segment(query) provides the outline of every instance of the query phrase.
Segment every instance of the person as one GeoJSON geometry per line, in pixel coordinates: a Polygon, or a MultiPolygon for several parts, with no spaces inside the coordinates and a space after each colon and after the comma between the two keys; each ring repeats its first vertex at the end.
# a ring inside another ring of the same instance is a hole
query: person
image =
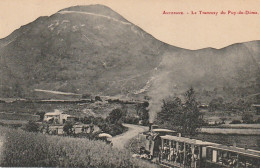
{"type": "Polygon", "coordinates": [[[158,153],[159,162],[160,164],[162,157],[161,159],[162,155],[162,148],[160,144],[159,146],[159,155],[158,153]]]}
{"type": "Polygon", "coordinates": [[[197,168],[198,162],[198,155],[196,154],[194,154],[194,162],[195,166],[194,164],[195,168],[197,168]]]}
{"type": "Polygon", "coordinates": [[[179,151],[179,157],[180,163],[182,163],[184,158],[184,151],[185,150],[181,149],[179,151]]]}
{"type": "Polygon", "coordinates": [[[172,161],[173,161],[174,153],[174,148],[172,146],[170,149],[170,156],[169,160],[172,161]]]}
{"type": "Polygon", "coordinates": [[[188,151],[187,156],[187,165],[190,166],[191,166],[192,156],[192,155],[191,151],[188,151]]]}
{"type": "Polygon", "coordinates": [[[174,154],[173,161],[176,162],[177,156],[177,150],[178,149],[174,148],[174,154]]]}
{"type": "Polygon", "coordinates": [[[167,144],[165,143],[163,148],[163,152],[164,156],[163,154],[164,157],[163,157],[166,161],[168,157],[167,154],[167,144]]]}
{"type": "Polygon", "coordinates": [[[140,147],[140,154],[144,154],[145,150],[145,147],[141,146],[143,147],[140,147]]]}

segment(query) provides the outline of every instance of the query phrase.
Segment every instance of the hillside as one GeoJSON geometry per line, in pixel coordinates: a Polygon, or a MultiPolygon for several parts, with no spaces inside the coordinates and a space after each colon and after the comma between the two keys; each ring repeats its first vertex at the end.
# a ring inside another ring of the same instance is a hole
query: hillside
{"type": "Polygon", "coordinates": [[[135,86],[131,83],[127,84],[127,79],[131,78],[141,73],[151,71],[157,64],[167,45],[154,39],[153,37],[131,23],[130,23],[108,8],[100,5],[77,8],[73,7],[68,9],[65,9],[49,17],[42,17],[27,25],[16,31],[7,38],[11,42],[7,45],[1,48],[0,53],[2,57],[1,62],[1,72],[2,96],[23,96],[27,91],[19,93],[22,90],[36,88],[75,92],[79,93],[86,92],[113,94],[118,94],[131,87],[140,87],[148,80],[145,74],[135,86]],[[7,95],[12,91],[15,95],[7,95]]]}
{"type": "Polygon", "coordinates": [[[199,98],[203,101],[207,101],[213,94],[223,96],[228,99],[232,99],[238,96],[246,96],[255,93],[259,90],[260,76],[260,41],[256,41],[232,45],[221,49],[208,48],[197,50],[188,50],[168,45],[156,39],[109,8],[101,5],[71,7],[60,11],[49,17],[41,17],[31,23],[22,27],[0,41],[0,74],[1,78],[0,89],[0,97],[35,97],[34,89],[42,89],[78,93],[87,93],[103,95],[126,95],[132,97],[147,95],[151,97],[164,97],[170,94],[181,94],[191,86],[200,91],[199,98]]]}

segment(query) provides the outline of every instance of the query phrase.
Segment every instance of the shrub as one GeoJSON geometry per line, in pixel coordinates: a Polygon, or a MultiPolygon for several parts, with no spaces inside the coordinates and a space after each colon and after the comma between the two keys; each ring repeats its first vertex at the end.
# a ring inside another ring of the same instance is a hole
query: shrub
{"type": "Polygon", "coordinates": [[[124,122],[126,123],[133,124],[138,124],[139,122],[139,118],[135,117],[127,116],[124,118],[124,122]]]}
{"type": "Polygon", "coordinates": [[[73,128],[73,124],[70,122],[66,122],[63,128],[63,130],[66,134],[67,135],[73,135],[74,133],[73,128]]]}
{"type": "Polygon", "coordinates": [[[35,114],[40,116],[40,117],[39,121],[43,121],[45,113],[46,112],[38,112],[35,114]]]}
{"type": "Polygon", "coordinates": [[[248,113],[244,114],[243,115],[242,117],[243,123],[250,124],[254,123],[253,119],[253,115],[251,114],[246,114],[248,113]]]}
{"type": "Polygon", "coordinates": [[[81,138],[77,138],[63,137],[43,135],[44,134],[26,132],[21,130],[17,130],[0,127],[0,135],[4,135],[4,143],[2,148],[0,162],[0,166],[12,167],[16,166],[17,167],[76,167],[104,167],[108,168],[131,167],[139,168],[150,167],[154,167],[156,166],[144,161],[132,158],[130,153],[125,150],[120,150],[112,148],[111,146],[99,141],[93,141],[81,138]]]}
{"type": "Polygon", "coordinates": [[[38,132],[39,130],[39,124],[37,124],[37,123],[33,121],[29,121],[28,123],[24,125],[23,129],[26,131],[31,132],[38,132]]]}
{"type": "Polygon", "coordinates": [[[241,121],[239,120],[233,120],[233,121],[229,123],[231,124],[241,124],[241,121]]]}
{"type": "Polygon", "coordinates": [[[114,124],[119,123],[124,116],[125,115],[123,111],[124,110],[119,109],[116,109],[112,110],[108,117],[106,119],[108,122],[114,124]]]}

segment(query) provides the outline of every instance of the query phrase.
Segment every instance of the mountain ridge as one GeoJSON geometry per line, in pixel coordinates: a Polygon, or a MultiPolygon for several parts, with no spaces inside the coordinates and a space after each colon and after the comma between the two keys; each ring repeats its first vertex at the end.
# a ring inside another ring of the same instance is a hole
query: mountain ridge
{"type": "Polygon", "coordinates": [[[41,17],[30,23],[16,30],[8,36],[0,40],[0,51],[1,59],[0,66],[1,79],[0,88],[1,90],[0,97],[34,97],[33,89],[48,89],[60,91],[65,91],[77,93],[88,93],[104,95],[119,95],[136,96],[134,93],[146,87],[140,94],[146,94],[152,89],[157,89],[167,84],[168,94],[180,94],[189,87],[192,86],[196,89],[214,90],[216,88],[230,87],[234,88],[245,87],[254,87],[247,94],[257,91],[259,83],[260,41],[254,41],[243,43],[237,43],[220,49],[210,48],[205,48],[197,50],[192,50],[175,47],[156,39],[142,29],[131,23],[115,12],[111,9],[102,5],[91,5],[89,6],[76,6],[63,9],[48,17],[41,17]],[[151,79],[156,79],[160,78],[160,86],[156,86],[151,79]],[[147,83],[151,80],[150,86],[146,88],[147,83]]]}

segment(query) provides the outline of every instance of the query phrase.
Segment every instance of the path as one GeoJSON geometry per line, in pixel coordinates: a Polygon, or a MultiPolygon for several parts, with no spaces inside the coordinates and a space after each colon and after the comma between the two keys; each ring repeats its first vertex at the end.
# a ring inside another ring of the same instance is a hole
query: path
{"type": "Polygon", "coordinates": [[[120,135],[116,136],[112,138],[111,139],[114,147],[118,148],[123,149],[125,145],[128,141],[136,136],[140,133],[143,132],[148,131],[148,127],[138,125],[126,124],[122,124],[129,129],[128,130],[128,131],[120,135]]]}
{"type": "Polygon", "coordinates": [[[87,12],[79,11],[60,11],[57,13],[63,14],[76,13],[80,14],[91,15],[101,17],[112,20],[116,22],[117,22],[127,25],[131,25],[131,23],[122,21],[109,16],[107,16],[99,14],[87,12]]]}

